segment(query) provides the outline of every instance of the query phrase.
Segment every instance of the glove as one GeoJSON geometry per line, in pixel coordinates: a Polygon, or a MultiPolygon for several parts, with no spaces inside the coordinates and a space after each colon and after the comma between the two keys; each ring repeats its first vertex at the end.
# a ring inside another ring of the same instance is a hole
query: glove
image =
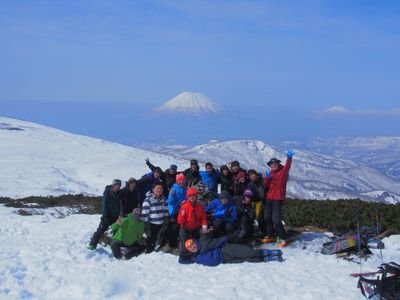
{"type": "Polygon", "coordinates": [[[149,158],[146,158],[145,161],[147,163],[149,163],[149,158]]]}
{"type": "Polygon", "coordinates": [[[268,178],[272,177],[271,176],[270,171],[268,168],[265,172],[265,176],[268,178]]]}
{"type": "Polygon", "coordinates": [[[287,156],[288,158],[292,158],[294,156],[295,152],[292,150],[288,150],[287,152],[287,156]]]}

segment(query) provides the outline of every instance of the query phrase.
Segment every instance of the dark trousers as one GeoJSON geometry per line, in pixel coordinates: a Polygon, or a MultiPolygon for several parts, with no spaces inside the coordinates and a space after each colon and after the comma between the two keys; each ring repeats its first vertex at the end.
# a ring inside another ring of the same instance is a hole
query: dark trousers
{"type": "Polygon", "coordinates": [[[181,227],[179,230],[180,247],[181,253],[188,253],[184,245],[186,241],[187,240],[192,238],[197,239],[201,238],[200,237],[200,229],[192,230],[185,228],[181,227]]]}
{"type": "Polygon", "coordinates": [[[286,233],[282,223],[282,210],[283,202],[285,201],[270,200],[266,200],[265,203],[264,214],[264,218],[266,225],[266,233],[268,236],[272,236],[276,235],[281,239],[286,239],[286,233]]]}
{"type": "Polygon", "coordinates": [[[113,223],[106,219],[102,216],[100,222],[100,223],[96,231],[93,235],[89,244],[95,247],[96,247],[100,239],[105,232],[112,223],[113,223]]]}
{"type": "Polygon", "coordinates": [[[142,253],[145,249],[145,246],[137,244],[135,244],[131,246],[125,246],[122,241],[114,240],[111,245],[111,247],[114,257],[121,260],[122,256],[121,247],[126,247],[128,251],[125,255],[125,259],[130,259],[137,256],[142,253]]]}
{"type": "Polygon", "coordinates": [[[228,244],[222,247],[223,261],[225,263],[231,263],[254,262],[264,262],[264,252],[259,249],[254,249],[250,246],[237,244],[228,244]]]}
{"type": "Polygon", "coordinates": [[[253,222],[251,218],[247,216],[242,216],[239,221],[239,229],[236,237],[235,242],[240,243],[245,241],[245,239],[250,238],[253,232],[253,222]]]}
{"type": "Polygon", "coordinates": [[[235,228],[234,224],[230,223],[220,220],[214,220],[213,224],[214,230],[214,237],[219,237],[224,235],[228,235],[234,232],[235,228]]]}
{"type": "Polygon", "coordinates": [[[173,248],[177,248],[178,246],[179,227],[179,223],[178,225],[175,218],[171,218],[168,227],[168,242],[170,247],[173,248]]]}
{"type": "Polygon", "coordinates": [[[151,236],[147,237],[146,246],[146,253],[149,253],[153,251],[155,247],[156,242],[159,240],[160,236],[159,235],[161,227],[162,229],[162,224],[159,225],[150,223],[150,235],[151,236]]]}

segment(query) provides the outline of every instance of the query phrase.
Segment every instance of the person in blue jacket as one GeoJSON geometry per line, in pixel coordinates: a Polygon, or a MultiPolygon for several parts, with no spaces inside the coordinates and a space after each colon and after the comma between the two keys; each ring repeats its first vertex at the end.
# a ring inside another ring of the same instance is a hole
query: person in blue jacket
{"type": "MultiPolygon", "coordinates": [[[[215,195],[217,194],[218,190],[218,186],[220,175],[220,173],[214,168],[212,163],[208,161],[205,165],[205,167],[206,171],[200,171],[200,174],[203,185],[207,188],[208,191],[215,195]]],[[[214,198],[212,196],[211,200],[214,198]]]]}
{"type": "Polygon", "coordinates": [[[254,262],[283,261],[282,256],[282,250],[254,249],[250,246],[247,245],[233,244],[228,243],[228,237],[224,236],[216,239],[211,238],[208,234],[202,234],[199,240],[193,239],[188,239],[184,245],[187,251],[188,252],[181,253],[178,261],[182,264],[188,264],[195,263],[207,266],[216,266],[222,263],[231,263],[254,262]]]}
{"type": "Polygon", "coordinates": [[[235,230],[235,224],[237,217],[236,207],[232,199],[227,191],[222,191],[220,195],[219,199],[215,199],[211,202],[209,204],[206,208],[206,213],[211,213],[212,211],[214,234],[216,238],[224,234],[232,234],[235,230]]]}
{"type": "Polygon", "coordinates": [[[187,187],[187,181],[185,176],[182,172],[176,176],[176,183],[172,187],[169,193],[168,200],[168,207],[170,219],[168,230],[168,244],[170,248],[178,248],[179,225],[177,222],[177,216],[179,212],[181,204],[186,201],[187,187]]]}

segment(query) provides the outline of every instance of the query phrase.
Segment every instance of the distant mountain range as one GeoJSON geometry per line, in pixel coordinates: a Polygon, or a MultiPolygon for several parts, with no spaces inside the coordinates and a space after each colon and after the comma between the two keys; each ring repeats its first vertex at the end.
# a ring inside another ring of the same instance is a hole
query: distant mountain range
{"type": "MultiPolygon", "coordinates": [[[[202,164],[210,160],[216,167],[233,160],[239,160],[243,168],[253,168],[264,174],[266,161],[275,156],[285,162],[285,148],[294,148],[298,151],[295,155],[288,185],[288,195],[292,197],[311,199],[361,198],[365,200],[375,200],[396,203],[400,202],[400,186],[398,178],[389,176],[371,164],[361,163],[349,156],[340,157],[332,155],[333,150],[322,153],[287,144],[272,146],[260,141],[251,140],[215,141],[193,147],[181,146],[151,146],[151,151],[109,142],[89,137],[77,135],[33,123],[7,118],[0,117],[0,170],[0,196],[19,197],[34,195],[57,195],[69,193],[83,193],[100,195],[105,185],[115,178],[127,179],[132,176],[137,178],[149,171],[143,160],[148,156],[154,164],[166,169],[173,161],[182,170],[188,167],[190,159],[197,158],[202,164]]],[[[388,153],[396,146],[392,146],[385,149],[385,157],[396,157],[388,153]]]]}

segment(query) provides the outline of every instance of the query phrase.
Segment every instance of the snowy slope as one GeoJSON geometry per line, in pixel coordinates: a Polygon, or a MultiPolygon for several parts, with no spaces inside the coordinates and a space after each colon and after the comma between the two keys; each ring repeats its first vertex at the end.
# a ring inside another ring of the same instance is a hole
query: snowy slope
{"type": "MultiPolygon", "coordinates": [[[[375,271],[381,262],[378,252],[374,250],[374,255],[366,261],[362,261],[362,269],[358,264],[333,257],[319,254],[320,247],[327,238],[324,234],[303,234],[301,242],[283,250],[284,262],[229,264],[212,267],[206,267],[198,265],[180,265],[177,261],[177,257],[170,254],[158,253],[145,254],[128,261],[118,261],[112,258],[110,249],[99,246],[97,251],[93,253],[86,250],[85,246],[99,222],[99,215],[72,215],[60,220],[49,216],[20,216],[12,213],[12,209],[0,206],[0,242],[2,246],[0,253],[0,299],[178,299],[333,299],[364,299],[357,288],[357,279],[349,276],[350,272],[375,271]]],[[[383,252],[384,262],[398,261],[400,254],[400,236],[393,236],[383,240],[386,246],[383,252]]]]}
{"type": "Polygon", "coordinates": [[[5,196],[16,198],[33,195],[57,195],[71,193],[75,194],[82,193],[101,195],[105,185],[111,182],[113,178],[119,178],[125,180],[132,176],[136,178],[150,171],[143,160],[147,157],[151,157],[154,164],[167,168],[172,161],[180,165],[187,165],[186,160],[180,160],[164,155],[88,137],[73,134],[28,122],[7,118],[0,117],[0,196],[5,196]]]}
{"type": "Polygon", "coordinates": [[[187,92],[183,92],[165,103],[157,109],[157,112],[162,113],[183,113],[191,115],[212,114],[216,114],[221,110],[219,106],[214,102],[204,95],[199,93],[187,92]]]}
{"type": "MultiPolygon", "coordinates": [[[[320,154],[305,150],[296,153],[290,174],[290,182],[288,186],[288,196],[310,199],[331,199],[360,197],[364,199],[376,199],[393,203],[400,202],[400,185],[398,180],[387,176],[376,169],[358,164],[350,160],[342,159],[329,155],[320,154]]],[[[253,168],[260,172],[264,173],[266,168],[265,164],[270,158],[275,157],[285,162],[285,153],[260,141],[248,140],[220,142],[216,141],[190,148],[182,149],[178,152],[168,148],[158,148],[158,150],[170,155],[174,154],[186,159],[197,158],[204,163],[209,160],[218,167],[232,160],[239,160],[244,168],[253,168]]]]}

